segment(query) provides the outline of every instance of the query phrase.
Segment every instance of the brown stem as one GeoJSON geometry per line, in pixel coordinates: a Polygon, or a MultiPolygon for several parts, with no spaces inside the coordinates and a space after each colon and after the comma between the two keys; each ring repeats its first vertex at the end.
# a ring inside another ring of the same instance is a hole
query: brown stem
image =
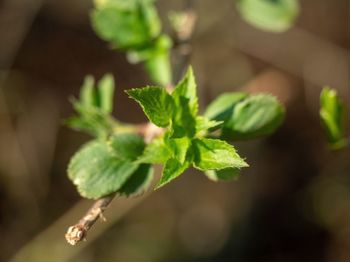
{"type": "Polygon", "coordinates": [[[98,199],[87,212],[79,221],[78,223],[74,225],[69,227],[67,232],[65,235],[66,240],[69,244],[74,245],[83,240],[85,240],[88,230],[93,226],[96,221],[100,218],[104,221],[103,213],[105,209],[106,209],[113,199],[115,195],[116,194],[113,194],[108,196],[98,199]]]}
{"type": "Polygon", "coordinates": [[[141,124],[137,126],[137,133],[143,136],[146,143],[150,143],[154,138],[160,135],[164,132],[164,129],[157,126],[150,122],[146,122],[148,123],[141,124]]]}

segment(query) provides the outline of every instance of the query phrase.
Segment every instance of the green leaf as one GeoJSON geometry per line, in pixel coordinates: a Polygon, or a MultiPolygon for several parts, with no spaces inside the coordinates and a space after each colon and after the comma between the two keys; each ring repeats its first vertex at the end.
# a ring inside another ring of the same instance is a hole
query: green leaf
{"type": "Polygon", "coordinates": [[[93,107],[101,109],[101,112],[108,114],[112,112],[113,106],[114,84],[114,80],[112,74],[105,74],[98,83],[98,90],[95,89],[94,84],[94,78],[89,75],[85,77],[84,82],[81,88],[80,94],[79,107],[81,109],[80,112],[81,114],[85,108],[89,108],[93,107]]]}
{"type": "Polygon", "coordinates": [[[148,73],[152,81],[157,84],[164,86],[169,86],[172,81],[171,67],[170,62],[170,55],[171,54],[163,52],[165,53],[157,53],[149,59],[145,61],[145,66],[148,73]]]}
{"type": "Polygon", "coordinates": [[[97,96],[94,87],[94,78],[91,76],[89,75],[85,77],[83,84],[81,88],[80,95],[80,101],[83,107],[94,107],[98,105],[97,96]]]}
{"type": "Polygon", "coordinates": [[[188,101],[190,112],[195,117],[198,111],[198,100],[196,92],[196,85],[195,78],[194,76],[192,67],[189,67],[184,77],[176,86],[172,94],[172,95],[178,106],[182,106],[182,101],[184,100],[188,101]]]}
{"type": "Polygon", "coordinates": [[[162,35],[156,39],[153,48],[152,53],[145,62],[145,66],[148,73],[151,79],[156,83],[163,86],[169,86],[172,82],[172,71],[170,61],[170,51],[172,44],[170,37],[166,36],[167,35],[162,35]]]}
{"type": "Polygon", "coordinates": [[[184,163],[187,152],[190,146],[191,141],[188,137],[178,138],[167,138],[161,137],[163,138],[157,138],[152,141],[145,149],[142,155],[138,160],[139,162],[144,163],[149,163],[158,164],[165,163],[169,158],[174,158],[180,161],[178,162],[184,163]]]}
{"type": "Polygon", "coordinates": [[[93,12],[91,18],[92,24],[95,31],[101,38],[112,43],[115,47],[128,49],[133,48],[138,48],[149,44],[155,38],[159,35],[161,28],[160,21],[157,13],[152,1],[140,0],[128,1],[108,1],[102,4],[98,4],[97,8],[93,12]]]}
{"type": "Polygon", "coordinates": [[[197,116],[196,119],[196,127],[197,131],[199,131],[211,129],[216,127],[222,124],[224,122],[222,121],[210,120],[209,118],[202,116],[197,116]]]}
{"type": "Polygon", "coordinates": [[[98,83],[98,89],[96,90],[94,86],[94,78],[91,76],[86,76],[80,92],[80,100],[72,99],[73,106],[78,115],[70,118],[65,121],[65,124],[76,130],[86,132],[91,135],[100,138],[106,138],[111,132],[116,121],[110,116],[113,106],[114,81],[112,75],[106,74],[98,83]]]}
{"type": "Polygon", "coordinates": [[[170,149],[164,142],[164,138],[156,138],[148,145],[146,147],[143,153],[143,155],[137,160],[141,163],[160,164],[165,163],[172,155],[171,147],[170,149]]]}
{"type": "Polygon", "coordinates": [[[168,146],[172,153],[172,158],[177,159],[181,164],[185,162],[186,158],[188,155],[187,154],[191,144],[191,139],[187,137],[182,137],[184,138],[172,138],[166,141],[167,146],[168,146]]]}
{"type": "Polygon", "coordinates": [[[130,161],[124,160],[119,158],[107,144],[107,143],[99,141],[94,141],[87,144],[74,155],[69,164],[68,171],[68,175],[69,177],[77,187],[81,195],[86,198],[95,199],[102,197],[115,192],[122,188],[125,183],[137,169],[138,165],[130,161]]]}
{"type": "Polygon", "coordinates": [[[144,141],[142,137],[136,134],[130,133],[125,133],[123,134],[114,135],[109,139],[109,143],[113,150],[115,154],[116,154],[122,159],[131,160],[135,160],[142,154],[145,147],[145,145],[144,141]]]}
{"type": "Polygon", "coordinates": [[[154,4],[155,1],[145,0],[138,0],[139,4],[138,7],[138,11],[143,22],[143,26],[145,31],[148,31],[148,35],[149,35],[151,40],[152,40],[160,35],[161,31],[161,22],[154,4]]]}
{"type": "Polygon", "coordinates": [[[162,176],[159,182],[156,187],[156,189],[157,189],[163,186],[182,174],[190,165],[190,162],[188,161],[184,161],[186,162],[182,163],[178,160],[174,158],[170,158],[165,164],[163,169],[162,176]]]}
{"type": "Polygon", "coordinates": [[[103,76],[103,77],[98,83],[98,84],[99,106],[102,111],[108,114],[112,112],[113,108],[114,85],[114,79],[112,75],[111,74],[107,74],[103,76]]]}
{"type": "Polygon", "coordinates": [[[257,138],[268,135],[275,131],[281,124],[284,118],[284,108],[275,97],[267,94],[260,94],[258,95],[252,95],[235,105],[234,109],[230,118],[226,119],[223,126],[222,135],[223,138],[229,140],[241,140],[257,138]]]}
{"type": "Polygon", "coordinates": [[[160,35],[151,44],[138,49],[133,49],[128,51],[127,54],[128,61],[133,64],[141,62],[145,62],[145,67],[152,81],[162,86],[169,86],[172,82],[172,75],[170,61],[170,53],[172,45],[172,41],[170,37],[166,35],[160,35]]]}
{"type": "Polygon", "coordinates": [[[191,153],[189,150],[191,144],[191,140],[187,137],[179,138],[168,138],[165,136],[162,140],[158,139],[156,143],[151,144],[152,151],[147,147],[144,153],[145,157],[156,159],[158,163],[165,163],[162,174],[161,178],[156,188],[158,188],[164,185],[177,177],[183,173],[185,169],[189,167],[192,161],[191,153]],[[157,148],[162,148],[157,152],[157,148]]]}
{"type": "Polygon", "coordinates": [[[344,124],[344,117],[345,109],[343,104],[340,100],[335,90],[327,87],[322,90],[320,97],[320,105],[321,103],[320,114],[321,122],[326,132],[328,141],[334,149],[340,148],[346,145],[346,139],[344,136],[345,131],[344,124]]]}
{"type": "Polygon", "coordinates": [[[111,118],[102,112],[99,108],[93,107],[86,107],[82,105],[79,101],[73,101],[74,107],[76,111],[77,111],[79,115],[70,118],[65,121],[65,124],[74,129],[78,131],[82,131],[86,132],[91,135],[100,138],[106,138],[113,128],[113,123],[111,118]]]}
{"type": "Polygon", "coordinates": [[[209,117],[207,118],[219,121],[224,121],[231,117],[232,114],[235,106],[240,102],[249,96],[248,95],[248,94],[244,92],[233,92],[231,93],[225,93],[219,96],[210,103],[206,109],[204,116],[209,117]]]}
{"type": "Polygon", "coordinates": [[[294,23],[299,13],[299,0],[237,0],[237,7],[239,12],[246,22],[258,28],[266,31],[275,32],[281,32],[285,31],[291,27],[294,23]]]}
{"type": "Polygon", "coordinates": [[[150,165],[144,164],[139,166],[139,167],[132,175],[122,187],[118,192],[119,194],[124,195],[128,197],[135,196],[137,196],[147,191],[150,186],[153,179],[153,169],[150,165]]]}
{"type": "Polygon", "coordinates": [[[233,146],[232,146],[224,141],[217,139],[193,139],[193,145],[195,157],[194,162],[194,167],[200,170],[208,170],[230,168],[239,168],[248,166],[243,159],[240,158],[233,146]]]}
{"type": "MultiPolygon", "coordinates": [[[[129,1],[121,0],[93,0],[94,4],[94,6],[96,9],[107,8],[105,7],[115,6],[115,7],[128,10],[129,8],[130,10],[134,9],[136,4],[138,0],[127,0],[129,1]]],[[[151,1],[148,2],[154,2],[153,0],[151,1]]]]}
{"type": "Polygon", "coordinates": [[[188,137],[194,137],[196,133],[196,121],[195,117],[191,112],[191,110],[189,106],[188,99],[184,97],[180,97],[178,101],[177,100],[176,110],[174,110],[174,114],[172,122],[171,131],[172,137],[175,138],[179,138],[187,136],[188,137]]]}
{"type": "Polygon", "coordinates": [[[64,120],[64,124],[70,127],[71,129],[82,132],[85,132],[92,136],[99,137],[106,137],[107,135],[101,128],[100,130],[100,126],[102,126],[102,123],[98,123],[98,125],[94,125],[90,120],[83,118],[75,116],[69,118],[64,120]]]}
{"type": "Polygon", "coordinates": [[[223,121],[220,121],[210,120],[206,117],[201,116],[197,116],[196,119],[196,137],[203,137],[207,135],[208,130],[213,131],[214,131],[222,125],[223,121]]]}
{"type": "Polygon", "coordinates": [[[215,99],[208,107],[205,112],[205,116],[211,119],[224,122],[222,126],[222,138],[230,140],[234,140],[251,139],[270,134],[280,125],[284,117],[284,109],[277,100],[273,96],[264,94],[256,95],[249,95],[246,93],[238,92],[224,94],[215,99]]]}
{"type": "Polygon", "coordinates": [[[217,181],[229,181],[238,179],[238,178],[240,175],[240,169],[238,168],[224,168],[226,169],[216,170],[209,170],[205,172],[206,176],[211,180],[216,182],[217,181]]]}
{"type": "Polygon", "coordinates": [[[173,117],[173,124],[172,126],[173,132],[172,136],[178,138],[186,136],[190,137],[194,137],[196,133],[196,120],[195,120],[198,110],[198,99],[196,93],[196,85],[195,80],[191,66],[187,72],[183,79],[177,84],[172,94],[172,96],[174,99],[176,107],[173,117]]]}
{"type": "Polygon", "coordinates": [[[169,125],[173,113],[174,107],[174,102],[172,98],[166,91],[164,88],[156,87],[148,87],[144,88],[132,89],[126,91],[128,95],[139,103],[143,109],[145,113],[151,122],[160,127],[165,127],[169,125]]]}

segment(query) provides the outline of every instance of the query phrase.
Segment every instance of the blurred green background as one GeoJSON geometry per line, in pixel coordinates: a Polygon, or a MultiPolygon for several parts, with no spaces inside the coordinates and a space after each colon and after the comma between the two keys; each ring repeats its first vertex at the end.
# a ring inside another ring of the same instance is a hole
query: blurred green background
{"type": "MultiPolygon", "coordinates": [[[[141,65],[129,65],[123,53],[115,52],[92,31],[89,18],[92,3],[88,0],[2,0],[0,4],[0,216],[0,261],[145,261],[235,261],[239,262],[262,261],[337,261],[350,261],[350,149],[330,153],[319,123],[319,95],[323,85],[329,85],[336,89],[347,106],[350,101],[350,2],[345,0],[300,1],[300,13],[295,26],[283,33],[264,32],[246,23],[239,15],[233,0],[195,0],[193,5],[199,17],[193,40],[192,64],[197,77],[201,109],[221,92],[244,90],[251,92],[268,92],[277,96],[287,109],[286,121],[277,133],[267,139],[235,144],[239,152],[250,165],[236,182],[214,183],[205,178],[203,174],[192,170],[167,187],[140,198],[130,199],[116,199],[105,214],[107,222],[98,221],[88,236],[88,241],[73,247],[66,243],[64,236],[67,227],[74,224],[84,213],[92,202],[81,199],[66,175],[66,167],[70,157],[88,137],[64,127],[61,121],[73,112],[68,97],[77,95],[85,74],[91,74],[98,78],[108,71],[115,76],[117,88],[114,115],[121,120],[136,123],[146,120],[140,108],[122,90],[151,84],[141,65]]],[[[185,1],[158,0],[157,5],[166,30],[170,29],[166,17],[169,10],[181,10],[185,1]]]]}

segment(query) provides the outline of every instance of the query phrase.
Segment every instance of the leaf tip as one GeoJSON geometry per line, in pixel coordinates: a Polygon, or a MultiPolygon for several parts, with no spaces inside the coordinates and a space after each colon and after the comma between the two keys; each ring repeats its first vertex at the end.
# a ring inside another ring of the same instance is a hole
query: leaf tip
{"type": "Polygon", "coordinates": [[[154,188],[154,192],[155,191],[161,188],[162,187],[166,184],[168,183],[160,180],[156,185],[154,188]]]}

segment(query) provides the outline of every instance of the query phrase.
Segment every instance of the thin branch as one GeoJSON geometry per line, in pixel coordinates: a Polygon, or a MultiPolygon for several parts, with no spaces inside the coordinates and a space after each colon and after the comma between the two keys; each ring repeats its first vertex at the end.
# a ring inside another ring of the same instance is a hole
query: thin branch
{"type": "Polygon", "coordinates": [[[78,223],[74,225],[69,227],[67,232],[65,235],[65,237],[68,243],[72,245],[76,245],[79,241],[85,240],[88,230],[93,226],[96,221],[100,218],[104,221],[105,221],[105,219],[103,215],[104,210],[106,209],[111,202],[115,196],[115,194],[114,194],[107,196],[100,199],[96,201],[83,217],[80,219],[78,223]]]}
{"type": "Polygon", "coordinates": [[[144,137],[144,139],[145,143],[149,143],[156,137],[160,135],[164,132],[164,128],[161,128],[157,126],[150,122],[146,122],[148,123],[138,125],[137,128],[137,133],[144,137]]]}

